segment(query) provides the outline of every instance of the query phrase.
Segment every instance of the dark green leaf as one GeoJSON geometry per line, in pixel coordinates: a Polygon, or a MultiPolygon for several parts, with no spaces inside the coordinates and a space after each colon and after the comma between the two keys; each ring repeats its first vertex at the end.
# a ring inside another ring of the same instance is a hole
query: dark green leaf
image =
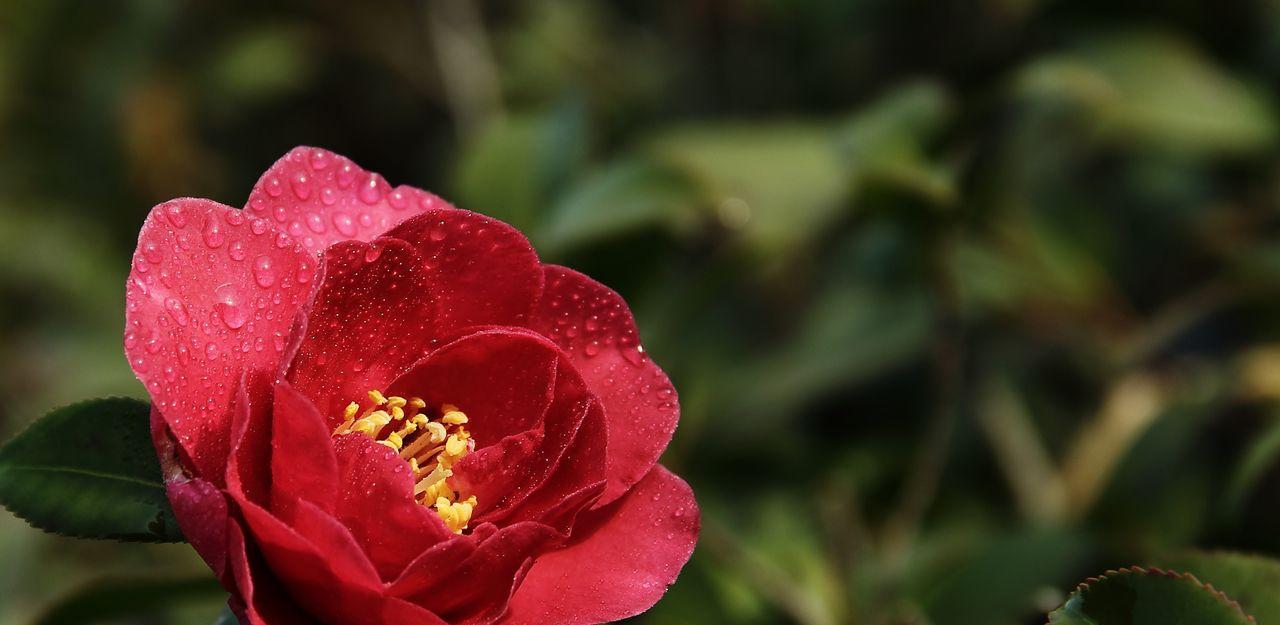
{"type": "MultiPolygon", "coordinates": [[[[126,616],[155,614],[169,607],[203,600],[210,602],[225,598],[226,593],[212,576],[186,579],[145,578],[98,581],[82,587],[62,599],[35,621],[35,625],[81,625],[104,622],[126,616]]],[[[231,621],[218,621],[235,624],[233,616],[231,621]]]]}
{"type": "Polygon", "coordinates": [[[54,410],[0,449],[0,504],[38,528],[53,533],[82,538],[112,538],[131,541],[174,542],[183,540],[166,498],[159,463],[149,436],[149,404],[135,399],[113,398],[88,401],[54,410]]]}
{"type": "Polygon", "coordinates": [[[1203,582],[1227,594],[1240,604],[1244,611],[1254,617],[1259,625],[1280,625],[1280,561],[1256,555],[1227,552],[1209,552],[1191,551],[1158,562],[1162,567],[1185,572],[1193,575],[1203,582]]]}
{"type": "Polygon", "coordinates": [[[1252,621],[1233,600],[1189,575],[1158,570],[1135,568],[1109,572],[1101,577],[1088,580],[1077,588],[1062,607],[1049,614],[1050,625],[1212,625],[1250,625],[1252,621]]]}

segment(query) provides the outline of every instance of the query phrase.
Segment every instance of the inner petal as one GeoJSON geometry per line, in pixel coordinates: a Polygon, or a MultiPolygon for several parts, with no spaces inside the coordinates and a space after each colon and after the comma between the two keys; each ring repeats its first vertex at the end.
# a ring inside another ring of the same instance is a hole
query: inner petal
{"type": "Polygon", "coordinates": [[[415,479],[414,499],[420,504],[434,509],[451,531],[460,534],[466,529],[477,503],[477,497],[461,491],[451,481],[454,465],[475,449],[475,441],[465,427],[469,418],[454,405],[445,403],[430,411],[426,401],[418,397],[385,396],[378,390],[369,390],[367,406],[353,401],[344,410],[342,422],[333,431],[334,437],[355,433],[365,435],[398,453],[409,466],[415,479]]]}

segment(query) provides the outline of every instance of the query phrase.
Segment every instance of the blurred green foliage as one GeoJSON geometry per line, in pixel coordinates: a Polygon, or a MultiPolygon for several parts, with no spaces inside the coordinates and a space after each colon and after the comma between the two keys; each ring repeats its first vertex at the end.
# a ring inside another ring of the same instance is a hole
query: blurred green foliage
{"type": "MultiPolygon", "coordinates": [[[[572,265],[619,289],[635,309],[647,348],[670,373],[682,397],[682,424],[665,461],[692,482],[704,511],[704,538],[676,587],[638,623],[945,625],[1040,623],[1080,579],[1119,566],[1165,562],[1192,546],[1278,553],[1280,421],[1280,108],[1280,2],[1229,0],[1211,3],[1018,0],[718,0],[598,3],[579,0],[473,3],[462,0],[249,3],[151,0],[0,2],[0,437],[9,437],[46,409],[95,395],[143,395],[120,353],[124,281],[137,230],[150,206],[174,196],[207,196],[237,206],[263,168],[297,143],[330,147],[395,182],[413,184],[522,227],[549,261],[572,265]]],[[[187,547],[77,542],[41,534],[0,514],[0,623],[17,625],[77,612],[59,597],[102,599],[94,579],[200,576],[203,567],[187,547]]],[[[119,624],[211,623],[221,601],[194,586],[169,605],[137,604],[146,614],[108,616],[119,624]]]]}

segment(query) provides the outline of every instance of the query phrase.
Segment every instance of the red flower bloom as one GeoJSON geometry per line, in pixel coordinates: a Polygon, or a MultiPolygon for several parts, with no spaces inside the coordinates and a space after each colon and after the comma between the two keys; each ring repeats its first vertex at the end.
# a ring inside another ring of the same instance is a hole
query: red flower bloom
{"type": "Polygon", "coordinates": [[[153,433],[165,467],[169,497],[188,540],[221,579],[240,618],[255,624],[525,623],[539,625],[598,623],[638,614],[657,601],[690,556],[699,526],[698,508],[686,483],[656,463],[679,419],[675,394],[665,374],[643,354],[629,309],[617,294],[578,272],[541,263],[521,233],[499,221],[452,207],[434,195],[411,187],[391,187],[379,176],[323,149],[297,148],[275,164],[256,185],[244,211],[199,199],[176,199],[154,208],[142,229],[127,289],[126,353],[153,398],[153,433]]]}

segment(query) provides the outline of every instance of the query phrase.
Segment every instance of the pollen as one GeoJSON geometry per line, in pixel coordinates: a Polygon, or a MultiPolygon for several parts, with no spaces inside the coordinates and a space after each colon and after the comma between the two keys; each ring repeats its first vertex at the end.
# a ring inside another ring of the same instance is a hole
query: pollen
{"type": "Polygon", "coordinates": [[[434,509],[450,530],[460,535],[467,527],[477,504],[477,497],[460,492],[449,480],[453,475],[452,467],[475,448],[475,442],[464,426],[469,422],[466,414],[453,404],[441,404],[435,411],[428,411],[428,403],[420,398],[387,397],[377,390],[367,392],[368,402],[351,402],[343,411],[341,424],[334,429],[333,437],[355,433],[365,435],[394,451],[407,462],[415,478],[414,499],[420,504],[434,509]]]}

